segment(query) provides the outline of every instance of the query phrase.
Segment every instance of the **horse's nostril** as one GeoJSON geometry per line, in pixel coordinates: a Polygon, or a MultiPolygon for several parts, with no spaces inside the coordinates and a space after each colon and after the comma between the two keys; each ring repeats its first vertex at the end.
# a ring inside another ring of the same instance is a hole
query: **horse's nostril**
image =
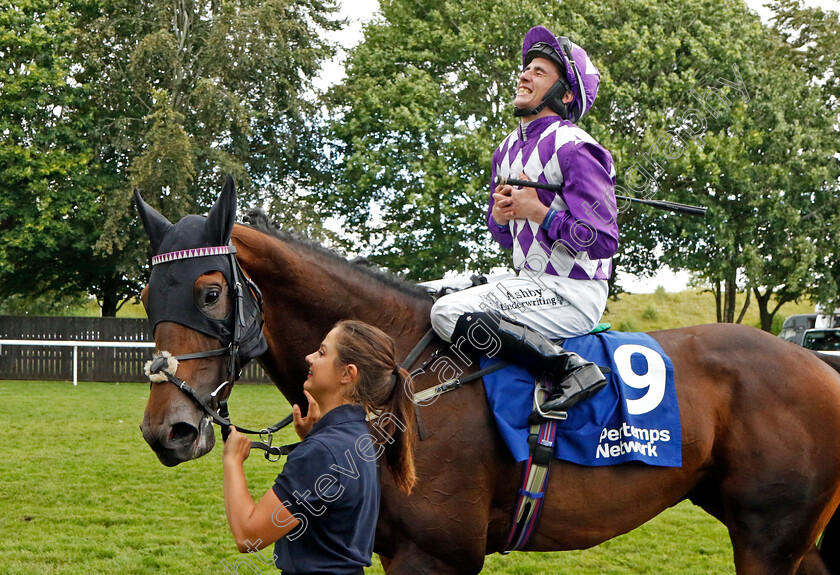
{"type": "Polygon", "coordinates": [[[198,435],[198,431],[196,427],[190,424],[184,422],[180,422],[173,425],[170,431],[168,438],[170,443],[185,444],[190,444],[194,442],[198,435]]]}

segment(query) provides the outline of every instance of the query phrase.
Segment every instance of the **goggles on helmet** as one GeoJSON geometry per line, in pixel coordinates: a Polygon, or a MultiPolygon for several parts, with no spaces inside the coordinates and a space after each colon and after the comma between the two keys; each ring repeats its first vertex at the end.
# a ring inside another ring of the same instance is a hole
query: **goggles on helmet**
{"type": "Polygon", "coordinates": [[[534,59],[538,57],[549,59],[558,65],[561,75],[565,76],[565,64],[560,56],[552,46],[545,42],[537,42],[526,52],[525,63],[526,67],[534,59]]]}
{"type": "Polygon", "coordinates": [[[565,119],[570,119],[570,112],[567,105],[563,101],[564,92],[572,90],[566,78],[566,65],[554,47],[545,42],[535,42],[527,52],[524,61],[526,67],[536,58],[541,57],[554,62],[558,68],[559,78],[544,96],[540,104],[533,108],[515,108],[514,117],[523,117],[539,113],[546,105],[565,119]]]}

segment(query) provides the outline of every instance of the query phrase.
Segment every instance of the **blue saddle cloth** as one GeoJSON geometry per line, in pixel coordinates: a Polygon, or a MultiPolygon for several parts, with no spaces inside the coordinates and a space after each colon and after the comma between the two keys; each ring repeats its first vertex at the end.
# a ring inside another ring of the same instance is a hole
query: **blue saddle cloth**
{"type": "MultiPolygon", "coordinates": [[[[610,331],[566,340],[563,347],[601,366],[611,367],[607,385],[592,397],[572,407],[565,421],[558,421],[555,451],[556,458],[588,466],[604,466],[636,460],[650,465],[681,467],[681,432],[679,411],[674,383],[672,362],[653,338],[643,333],[627,333],[610,331]]],[[[512,365],[484,377],[487,397],[502,436],[517,461],[525,461],[528,457],[528,416],[533,408],[534,374],[524,367],[512,365]]],[[[497,358],[481,357],[481,368],[499,362],[497,358]]]]}

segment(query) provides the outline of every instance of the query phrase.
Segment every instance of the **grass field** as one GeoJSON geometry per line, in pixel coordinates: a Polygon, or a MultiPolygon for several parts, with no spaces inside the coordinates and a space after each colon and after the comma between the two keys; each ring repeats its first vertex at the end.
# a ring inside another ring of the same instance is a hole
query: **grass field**
{"type": "MultiPolygon", "coordinates": [[[[0,423],[4,432],[0,452],[0,575],[60,574],[224,574],[223,560],[233,565],[238,557],[225,521],[221,485],[221,452],[218,448],[201,459],[172,468],[162,466],[142,439],[139,428],[148,392],[148,385],[95,383],[31,382],[0,381],[0,423]]],[[[685,502],[633,532],[586,551],[559,553],[519,553],[488,556],[483,573],[516,575],[539,574],[579,575],[596,574],[733,574],[730,545],[724,526],[685,502]]],[[[274,422],[290,410],[273,386],[238,386],[230,403],[234,419],[249,427],[274,422]]],[[[246,472],[253,495],[260,496],[271,484],[281,464],[266,461],[256,452],[246,463],[246,472]]],[[[383,573],[377,562],[367,573],[383,573]]],[[[293,431],[280,440],[291,443],[293,431]]],[[[267,566],[266,573],[277,572],[267,566]]]]}
{"type": "MultiPolygon", "coordinates": [[[[622,331],[651,331],[711,323],[716,323],[714,298],[711,293],[694,290],[685,290],[681,292],[668,292],[660,288],[656,292],[648,294],[620,294],[617,300],[609,299],[602,321],[611,323],[613,328],[622,331]]],[[[774,319],[774,334],[778,334],[784,319],[795,314],[814,313],[814,304],[807,301],[797,303],[788,303],[782,306],[774,319]]],[[[744,317],[742,324],[760,328],[759,310],[753,299],[744,317]]],[[[744,302],[744,294],[738,294],[736,316],[739,315],[744,302]]]]}

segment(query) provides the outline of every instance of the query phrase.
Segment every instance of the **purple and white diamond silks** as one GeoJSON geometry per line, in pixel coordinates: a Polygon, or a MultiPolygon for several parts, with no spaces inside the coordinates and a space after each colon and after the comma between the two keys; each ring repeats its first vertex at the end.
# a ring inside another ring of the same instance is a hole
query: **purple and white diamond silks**
{"type": "Polygon", "coordinates": [[[492,167],[493,182],[497,176],[519,178],[523,171],[529,180],[565,185],[562,194],[548,190],[536,189],[543,204],[558,212],[547,227],[529,220],[515,220],[505,227],[498,226],[492,216],[494,202],[491,189],[487,220],[492,235],[502,246],[513,250],[513,261],[515,269],[575,279],[608,279],[612,272],[612,256],[616,253],[618,239],[617,210],[615,195],[615,170],[611,155],[588,134],[567,120],[554,115],[535,120],[518,128],[503,141],[494,153],[492,167]]]}

